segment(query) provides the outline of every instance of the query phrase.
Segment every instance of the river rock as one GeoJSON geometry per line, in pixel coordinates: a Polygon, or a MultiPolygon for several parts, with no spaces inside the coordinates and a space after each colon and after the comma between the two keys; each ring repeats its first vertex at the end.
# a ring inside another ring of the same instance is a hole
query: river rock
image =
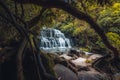
{"type": "Polygon", "coordinates": [[[86,67],[87,66],[86,59],[86,58],[79,57],[78,59],[72,60],[71,61],[75,66],[80,67],[86,67]]]}
{"type": "Polygon", "coordinates": [[[55,65],[54,70],[56,73],[58,78],[60,78],[60,80],[78,80],[78,79],[77,75],[68,68],[60,64],[56,64],[58,65],[55,65]]]}
{"type": "Polygon", "coordinates": [[[98,54],[93,54],[87,58],[89,59],[87,60],[92,60],[90,61],[95,60],[102,57],[102,55],[98,54]]]}
{"type": "Polygon", "coordinates": [[[84,56],[82,55],[86,55],[85,54],[83,51],[74,49],[71,49],[68,54],[68,55],[73,57],[75,55],[79,57],[84,56]]]}
{"type": "Polygon", "coordinates": [[[78,72],[78,80],[108,80],[106,76],[101,74],[97,72],[91,71],[80,71],[82,72],[78,72]]]}
{"type": "Polygon", "coordinates": [[[120,73],[116,73],[114,76],[115,79],[113,80],[120,80],[120,73]]]}
{"type": "Polygon", "coordinates": [[[66,55],[68,54],[63,54],[59,56],[67,60],[71,60],[72,58],[73,57],[66,55]]]}

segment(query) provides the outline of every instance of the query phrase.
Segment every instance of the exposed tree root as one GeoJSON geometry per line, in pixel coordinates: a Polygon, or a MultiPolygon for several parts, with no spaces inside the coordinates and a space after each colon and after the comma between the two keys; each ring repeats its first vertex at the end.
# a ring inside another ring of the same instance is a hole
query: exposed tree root
{"type": "Polygon", "coordinates": [[[26,45],[28,41],[25,39],[24,39],[20,46],[20,47],[18,51],[16,65],[17,63],[17,80],[24,80],[24,76],[22,75],[24,75],[23,72],[22,57],[23,53],[23,52],[26,45]]]}

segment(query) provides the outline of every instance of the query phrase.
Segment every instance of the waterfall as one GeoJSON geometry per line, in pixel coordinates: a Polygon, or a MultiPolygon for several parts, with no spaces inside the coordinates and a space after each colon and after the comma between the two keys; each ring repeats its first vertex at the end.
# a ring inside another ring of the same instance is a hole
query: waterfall
{"type": "Polygon", "coordinates": [[[49,28],[45,28],[41,30],[40,33],[39,40],[40,38],[40,45],[39,43],[40,47],[40,51],[41,49],[42,51],[51,53],[52,52],[66,52],[70,50],[71,46],[69,39],[65,37],[65,36],[60,30],[49,28]]]}

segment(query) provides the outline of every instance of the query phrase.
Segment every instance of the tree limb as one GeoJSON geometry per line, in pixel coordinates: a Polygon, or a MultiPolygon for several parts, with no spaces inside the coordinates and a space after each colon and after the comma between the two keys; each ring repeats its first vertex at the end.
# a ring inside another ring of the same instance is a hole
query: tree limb
{"type": "Polygon", "coordinates": [[[34,26],[39,22],[41,17],[44,12],[45,12],[46,8],[42,8],[39,14],[39,15],[36,16],[30,20],[26,22],[27,26],[30,28],[34,26]]]}
{"type": "Polygon", "coordinates": [[[21,9],[21,17],[23,20],[24,14],[24,8],[22,2],[22,0],[21,1],[20,5],[21,9]]]}
{"type": "MultiPolygon", "coordinates": [[[[107,37],[104,32],[97,23],[98,22],[95,22],[93,18],[87,14],[84,13],[71,6],[70,4],[63,2],[65,1],[55,0],[23,0],[24,5],[25,4],[28,3],[37,5],[49,8],[58,8],[63,10],[69,13],[77,18],[81,20],[83,20],[90,24],[91,28],[93,28],[94,29],[97,34],[98,32],[98,34],[101,38],[103,42],[106,46],[107,48],[111,50],[114,54],[114,57],[118,58],[119,53],[117,49],[111,45],[107,38],[107,37]]],[[[17,0],[18,2],[21,0],[17,0]]]]}
{"type": "Polygon", "coordinates": [[[43,77],[44,75],[46,79],[49,80],[58,80],[56,77],[48,73],[47,72],[45,68],[41,59],[40,51],[35,39],[37,38],[35,37],[33,37],[33,40],[36,51],[36,56],[37,62],[39,65],[38,64],[39,68],[39,72],[42,72],[43,73],[43,77]]]}
{"type": "Polygon", "coordinates": [[[14,1],[15,7],[15,14],[18,15],[18,11],[17,4],[16,0],[14,1]]]}
{"type": "Polygon", "coordinates": [[[24,49],[28,41],[27,39],[24,39],[20,46],[19,50],[18,51],[16,63],[17,63],[17,80],[24,80],[23,68],[22,61],[22,57],[24,49]]]}
{"type": "MultiPolygon", "coordinates": [[[[5,11],[7,13],[11,20],[10,19],[10,24],[11,22],[12,24],[18,31],[23,37],[28,37],[28,36],[24,29],[19,25],[17,23],[13,15],[8,7],[4,2],[5,1],[0,0],[0,5],[5,11]]],[[[9,20],[8,18],[5,19],[9,20]]],[[[5,16],[4,15],[4,17],[5,17],[5,16]]]]}

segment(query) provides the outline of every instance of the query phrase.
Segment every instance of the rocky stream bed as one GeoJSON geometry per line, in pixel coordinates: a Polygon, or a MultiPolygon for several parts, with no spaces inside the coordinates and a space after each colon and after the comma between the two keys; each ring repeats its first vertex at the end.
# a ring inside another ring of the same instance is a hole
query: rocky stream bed
{"type": "Polygon", "coordinates": [[[60,54],[59,56],[59,60],[60,62],[54,66],[54,71],[56,72],[57,76],[59,79],[60,80],[120,80],[120,75],[119,73],[112,75],[107,74],[101,71],[96,70],[92,65],[93,62],[99,58],[103,57],[103,56],[99,54],[95,54],[91,53],[90,54],[87,52],[82,52],[73,50],[72,52],[64,54],[60,54]]]}

